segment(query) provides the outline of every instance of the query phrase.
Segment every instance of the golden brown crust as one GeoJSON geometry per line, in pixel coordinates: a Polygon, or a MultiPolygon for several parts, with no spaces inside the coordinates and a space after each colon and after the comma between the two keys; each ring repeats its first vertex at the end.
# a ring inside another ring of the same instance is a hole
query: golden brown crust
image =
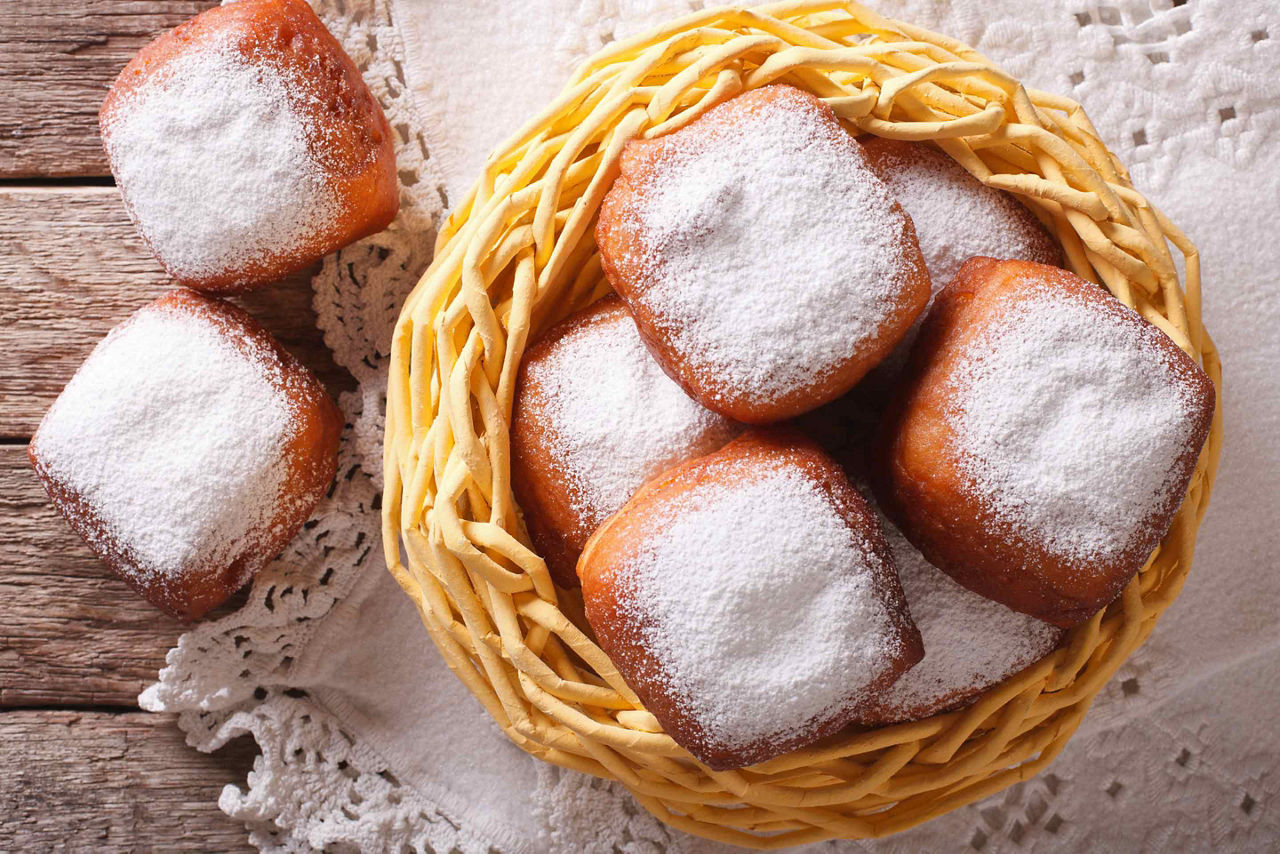
{"type": "Polygon", "coordinates": [[[307,241],[262,259],[246,261],[240,267],[195,276],[168,270],[183,285],[218,294],[241,292],[274,282],[357,240],[385,229],[398,213],[399,197],[393,140],[390,125],[354,63],[304,0],[240,0],[232,4],[209,9],[145,45],[117,76],[99,111],[104,138],[114,112],[140,86],[192,49],[219,37],[232,36],[237,49],[255,62],[272,64],[288,79],[303,81],[307,92],[290,91],[292,107],[304,118],[308,147],[337,198],[338,214],[327,228],[317,228],[307,241]]]}
{"type": "Polygon", "coordinates": [[[975,258],[966,263],[954,281],[938,294],[914,348],[908,370],[880,428],[873,462],[875,491],[882,507],[927,560],[973,591],[1057,626],[1068,627],[1083,622],[1111,601],[1144,564],[1172,521],[1208,432],[1214,407],[1214,388],[1205,373],[1165,335],[1158,336],[1162,356],[1186,382],[1195,405],[1195,420],[1188,445],[1173,466],[1176,500],[1147,521],[1123,553],[1083,574],[1041,541],[998,524],[987,501],[970,490],[953,451],[955,438],[946,414],[954,409],[949,380],[964,362],[969,345],[992,328],[1006,309],[1044,283],[1080,296],[1096,306],[1101,316],[1114,316],[1129,324],[1146,324],[1099,287],[1062,270],[1031,262],[975,258]]]}
{"type": "Polygon", "coordinates": [[[886,673],[867,688],[868,697],[885,688],[924,656],[920,634],[911,621],[883,533],[873,511],[851,485],[841,468],[814,443],[791,429],[756,429],[747,431],[720,450],[675,467],[644,485],[624,508],[608,519],[589,539],[578,563],[586,616],[600,644],[632,688],[675,741],[712,769],[720,770],[758,763],[830,735],[847,725],[857,711],[853,708],[822,726],[780,741],[757,743],[736,750],[709,744],[699,724],[670,692],[660,675],[660,665],[641,636],[640,625],[620,607],[630,561],[656,531],[654,527],[667,517],[666,509],[691,491],[710,483],[739,483],[743,477],[789,465],[811,479],[832,502],[851,529],[868,538],[887,571],[879,583],[894,619],[896,655],[886,673]]]}
{"type": "MultiPolygon", "coordinates": [[[[778,84],[749,91],[719,106],[682,129],[651,140],[636,139],[628,142],[620,159],[620,174],[601,204],[595,233],[603,268],[612,287],[626,301],[649,348],[666,373],[703,405],[734,420],[751,424],[773,423],[807,412],[844,394],[895,346],[927,303],[932,287],[910,217],[903,214],[902,244],[906,249],[901,296],[876,337],[812,386],[798,387],[768,402],[725,385],[720,378],[675,346],[653,312],[638,298],[653,285],[642,261],[645,255],[639,231],[634,225],[636,207],[644,203],[638,190],[657,176],[657,164],[667,150],[684,147],[687,132],[698,134],[721,127],[734,128],[744,113],[781,98],[800,99],[843,133],[843,126],[827,104],[807,92],[778,84]]],[[[892,209],[902,211],[895,201],[892,209]]]]}
{"type": "Polygon", "coordinates": [[[114,541],[89,504],[68,487],[51,476],[39,456],[39,433],[28,447],[29,458],[53,504],[104,563],[148,601],[175,617],[193,621],[224,602],[251,575],[280,553],[302,527],[336,475],[338,444],[344,418],[316,376],[278,343],[271,334],[244,311],[228,303],[187,290],[170,291],[145,308],[199,316],[227,334],[227,341],[256,362],[266,361],[271,369],[263,373],[290,403],[289,433],[281,452],[289,467],[270,524],[226,566],[195,566],[161,583],[149,582],[133,569],[126,551],[114,541]]]}

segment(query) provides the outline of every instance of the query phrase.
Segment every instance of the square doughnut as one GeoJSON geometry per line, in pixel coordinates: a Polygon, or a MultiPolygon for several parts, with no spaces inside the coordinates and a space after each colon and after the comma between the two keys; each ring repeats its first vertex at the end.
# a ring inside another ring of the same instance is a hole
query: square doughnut
{"type": "Polygon", "coordinates": [[[921,719],[966,706],[987,689],[1030,666],[1054,650],[1065,636],[1065,630],[1012,610],[963,587],[927,561],[890,522],[882,519],[886,539],[896,564],[910,613],[923,638],[924,658],[899,679],[858,709],[857,723],[868,726],[881,726],[921,719]]]}
{"type": "Polygon", "coordinates": [[[356,240],[386,228],[398,210],[398,185],[390,125],[351,59],[303,0],[243,0],[206,11],[143,47],[120,73],[103,103],[99,118],[104,147],[127,209],[147,245],[169,273],[182,284],[214,293],[241,291],[275,281],[356,240]]]}
{"type": "Polygon", "coordinates": [[[965,261],[973,257],[1024,260],[1059,266],[1062,259],[1060,247],[1031,211],[1006,192],[984,185],[950,156],[928,144],[869,136],[860,138],[861,148],[871,169],[883,181],[912,220],[935,292],[951,281],[965,261]]]}
{"type": "Polygon", "coordinates": [[[556,326],[528,350],[521,364],[510,430],[513,486],[533,542],[560,586],[577,587],[576,561],[589,536],[650,478],[682,462],[720,448],[738,432],[738,426],[694,401],[662,371],[645,348],[629,312],[617,297],[610,295],[556,326]]]}
{"type": "Polygon", "coordinates": [[[649,482],[590,538],[578,565],[588,623],[619,672],[675,741],[713,770],[756,764],[832,734],[856,718],[858,707],[880,693],[921,658],[920,635],[909,617],[893,563],[875,515],[836,464],[809,441],[789,432],[758,429],[746,432],[720,450],[677,467],[649,482]]]}
{"type": "Polygon", "coordinates": [[[868,165],[859,146],[825,102],[790,86],[774,85],[750,91],[713,108],[684,127],[656,139],[629,141],[621,158],[620,174],[601,205],[596,232],[605,274],[631,310],[649,347],[666,371],[705,406],[741,422],[769,423],[807,412],[843,394],[896,345],[926,305],[931,286],[910,219],[868,165]]]}
{"type": "Polygon", "coordinates": [[[99,343],[48,411],[29,447],[29,457],[54,506],[105,564],[156,607],[190,621],[220,604],[285,547],[302,526],[334,478],[342,416],[316,377],[246,313],[224,302],[186,290],[175,290],[135,312],[99,343]]]}
{"type": "Polygon", "coordinates": [[[1213,415],[1215,392],[1209,377],[1169,337],[1099,287],[1061,269],[1029,262],[972,258],[935,300],[912,354],[909,371],[881,427],[874,466],[880,503],[927,559],[968,588],[1013,609],[1066,628],[1082,622],[1110,602],[1145,563],[1165,533],[1184,496],[1213,415]]]}
{"type": "MultiPolygon", "coordinates": [[[[935,294],[952,280],[964,262],[973,257],[1026,260],[1060,267],[1062,259],[1060,246],[1033,214],[1010,194],[984,185],[951,157],[930,145],[871,136],[859,138],[863,152],[872,170],[883,180],[907,214],[911,217],[935,294]]],[[[904,368],[909,351],[920,325],[923,314],[890,356],[873,371],[869,390],[885,398],[904,368]]]]}

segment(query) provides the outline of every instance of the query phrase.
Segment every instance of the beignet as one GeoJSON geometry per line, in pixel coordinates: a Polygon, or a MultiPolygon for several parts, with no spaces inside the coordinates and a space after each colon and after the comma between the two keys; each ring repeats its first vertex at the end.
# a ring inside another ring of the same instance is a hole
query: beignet
{"type": "Polygon", "coordinates": [[[869,726],[880,726],[921,719],[970,704],[981,692],[1035,663],[1057,647],[1065,631],[967,590],[928,562],[890,522],[881,519],[886,539],[896,564],[910,614],[922,636],[924,658],[890,686],[858,709],[857,723],[869,726]]]}
{"type": "Polygon", "coordinates": [[[315,376],[241,309],[187,290],[175,290],[144,307],[111,331],[82,365],[45,416],[29,447],[30,458],[55,507],[105,564],[157,607],[184,619],[195,619],[218,605],[282,550],[303,524],[334,478],[342,416],[315,376]]]}
{"type": "Polygon", "coordinates": [[[855,718],[857,706],[888,686],[921,657],[920,637],[907,612],[895,570],[874,514],[834,462],[808,441],[788,432],[752,430],[716,452],[678,466],[647,484],[591,537],[578,563],[587,620],[618,670],[675,741],[712,769],[728,769],[761,762],[836,732],[855,718]]]}
{"type": "Polygon", "coordinates": [[[126,206],[147,245],[170,274],[184,285],[218,293],[244,290],[279,279],[356,240],[386,228],[398,210],[398,185],[390,126],[354,64],[306,3],[301,0],[241,0],[205,11],[142,48],[118,76],[101,107],[100,126],[105,149],[126,206]]]}
{"type": "Polygon", "coordinates": [[[513,487],[535,546],[559,585],[577,587],[576,561],[588,538],[602,522],[623,505],[644,482],[679,463],[722,447],[738,430],[738,426],[701,406],[665,375],[647,351],[625,306],[611,295],[558,325],[528,350],[521,364],[510,431],[513,487]]]}
{"type": "Polygon", "coordinates": [[[665,137],[629,142],[621,159],[621,173],[602,203],[596,233],[606,276],[630,308],[647,344],[665,370],[705,406],[741,422],[760,423],[782,420],[816,408],[846,392],[901,339],[929,298],[930,282],[910,220],[866,163],[859,147],[825,102],[797,89],[776,84],[739,95],[665,137]]]}
{"type": "MultiPolygon", "coordinates": [[[[911,219],[930,275],[934,295],[952,280],[964,262],[973,257],[1025,260],[1060,266],[1062,249],[1031,212],[1008,193],[985,186],[948,155],[927,144],[864,136],[859,142],[869,165],[887,186],[911,219]]],[[[884,401],[904,367],[922,319],[923,313],[892,353],[875,370],[866,390],[884,401]]]]}
{"type": "Polygon", "coordinates": [[[880,429],[876,489],[883,507],[928,560],[968,588],[1017,610],[1066,628],[1083,621],[1112,600],[1143,565],[1168,528],[1186,490],[1214,412],[1214,387],[1201,368],[1164,334],[1099,287],[1062,270],[1028,261],[970,260],[936,299],[912,353],[910,369],[880,429]]]}
{"type": "Polygon", "coordinates": [[[1061,248],[1031,212],[1008,193],[985,186],[948,155],[927,144],[870,136],[859,139],[868,165],[887,186],[911,219],[935,292],[950,282],[967,259],[974,257],[1024,260],[1058,266],[1061,262],[1061,248]]]}

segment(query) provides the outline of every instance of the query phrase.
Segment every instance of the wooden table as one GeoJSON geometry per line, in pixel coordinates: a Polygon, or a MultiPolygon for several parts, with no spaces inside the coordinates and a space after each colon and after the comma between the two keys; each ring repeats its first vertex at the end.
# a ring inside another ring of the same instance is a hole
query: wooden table
{"type": "MultiPolygon", "coordinates": [[[[187,748],[171,717],[140,712],[136,696],[154,677],[184,626],[152,608],[106,571],[50,506],[27,461],[26,446],[40,418],[89,351],[108,329],[171,285],[142,244],[125,214],[101,149],[95,116],[108,85],[136,50],[161,32],[216,2],[210,0],[5,0],[0,3],[0,850],[192,848],[206,850],[246,850],[245,829],[217,810],[218,793],[226,783],[243,783],[257,751],[247,738],[211,756],[187,748]]],[[[239,300],[336,391],[352,386],[349,376],[334,365],[315,328],[307,275],[239,300]]]]}

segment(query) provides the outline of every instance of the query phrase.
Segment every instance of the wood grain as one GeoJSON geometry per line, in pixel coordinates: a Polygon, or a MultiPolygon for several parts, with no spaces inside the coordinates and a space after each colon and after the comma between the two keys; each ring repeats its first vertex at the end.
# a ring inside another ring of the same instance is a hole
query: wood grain
{"type": "MultiPolygon", "coordinates": [[[[97,129],[97,109],[111,82],[138,47],[218,0],[0,0],[0,181],[26,179],[43,186],[0,185],[0,770],[0,850],[249,850],[242,825],[221,815],[216,802],[225,783],[243,783],[257,750],[246,738],[211,756],[187,748],[172,718],[118,710],[135,707],[137,692],[151,682],[183,626],[149,606],[101,565],[53,510],[27,463],[24,443],[62,386],[107,329],[171,285],[136,235],[112,186],[75,186],[74,181],[109,176],[97,129]]],[[[353,387],[348,374],[334,365],[315,328],[307,273],[240,301],[336,391],[353,387]]]]}
{"type": "MultiPolygon", "coordinates": [[[[45,411],[98,340],[116,323],[173,285],[136,234],[114,187],[0,187],[0,438],[25,439],[31,435],[45,411]]],[[[348,373],[334,364],[316,326],[309,281],[311,270],[280,283],[237,299],[322,379],[333,393],[355,387],[348,373]]]]}
{"type": "Polygon", "coordinates": [[[218,4],[215,0],[24,0],[5,0],[0,3],[0,177],[100,176],[110,174],[98,137],[97,110],[111,82],[136,51],[154,37],[204,9],[218,4]]]}
{"type": "Polygon", "coordinates": [[[256,750],[250,739],[240,739],[214,754],[202,754],[184,745],[183,736],[168,715],[13,711],[0,714],[0,841],[0,849],[16,851],[139,851],[162,850],[250,851],[243,826],[220,812],[216,804],[222,787],[230,782],[243,786],[256,750]]]}
{"type": "MultiPolygon", "coordinates": [[[[58,705],[63,707],[134,706],[139,692],[154,680],[167,652],[184,629],[183,624],[152,607],[102,565],[51,506],[27,461],[25,445],[0,445],[0,599],[0,708],[58,705]]],[[[215,616],[234,606],[230,604],[215,612],[215,616]]]]}

